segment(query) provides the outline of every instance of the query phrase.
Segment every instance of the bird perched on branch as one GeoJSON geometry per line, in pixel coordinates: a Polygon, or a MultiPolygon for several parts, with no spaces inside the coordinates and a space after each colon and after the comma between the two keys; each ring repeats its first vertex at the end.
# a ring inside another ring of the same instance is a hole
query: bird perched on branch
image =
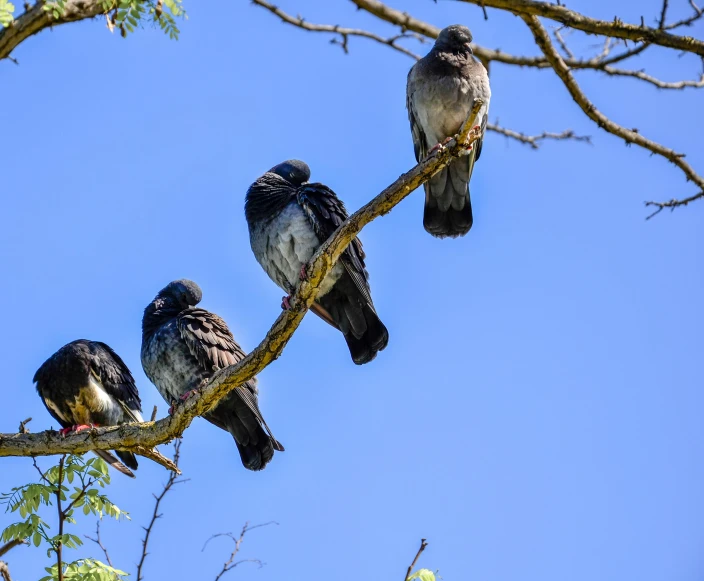
{"type": "MultiPolygon", "coordinates": [[[[71,432],[102,426],[111,426],[134,422],[142,422],[140,397],[133,378],[126,364],[109,346],[101,342],[80,339],[65,345],[41,365],[33,378],[38,392],[49,412],[63,428],[60,432],[65,435],[71,432]]],[[[115,451],[121,462],[107,450],[94,450],[95,454],[122,473],[134,478],[133,471],[139,467],[134,453],[124,451],[115,451]]]]}
{"type": "MultiPolygon", "coordinates": [[[[283,299],[282,308],[289,308],[288,300],[299,280],[306,277],[305,267],[317,249],[348,217],[344,204],[331,189],[320,183],[309,183],[310,171],[308,165],[299,160],[288,160],[276,166],[257,179],[250,187],[246,195],[245,213],[249,228],[251,246],[257,260],[272,280],[290,295],[283,299]]],[[[343,334],[355,364],[369,363],[388,344],[388,332],[375,311],[364,261],[365,255],[360,241],[355,237],[320,286],[320,291],[311,310],[343,334]]]]}
{"type": "MultiPolygon", "coordinates": [[[[205,385],[217,370],[236,364],[245,357],[245,353],[237,343],[223,319],[197,306],[202,297],[202,291],[195,282],[183,279],[172,282],[162,289],[145,309],[142,324],[141,362],[145,373],[168,403],[184,400],[205,385]]],[[[258,407],[256,378],[229,392],[212,410],[203,415],[206,420],[231,434],[235,441],[243,464],[249,470],[262,470],[272,458],[275,450],[284,451],[283,447],[273,436],[258,407]]]]}
{"type": "Polygon", "coordinates": [[[421,161],[448,142],[458,132],[470,113],[475,98],[481,99],[484,103],[478,117],[481,124],[482,137],[469,148],[466,155],[454,160],[424,184],[426,194],[423,223],[426,231],[438,238],[463,236],[470,230],[473,222],[469,185],[475,162],[479,159],[482,149],[483,134],[488,120],[488,110],[491,94],[487,72],[483,65],[474,58],[471,47],[472,36],[467,26],[453,25],[442,30],[430,52],[410,69],[407,81],[406,101],[413,139],[416,161],[421,161]]]}

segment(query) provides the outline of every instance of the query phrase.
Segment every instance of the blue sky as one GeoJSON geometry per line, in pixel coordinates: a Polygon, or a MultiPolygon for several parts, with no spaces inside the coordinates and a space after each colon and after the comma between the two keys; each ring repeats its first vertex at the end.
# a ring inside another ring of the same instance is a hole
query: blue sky
{"type": "MultiPolygon", "coordinates": [[[[370,366],[354,367],[342,338],[314,316],[307,316],[281,358],[260,375],[261,405],[271,429],[286,447],[262,474],[245,471],[229,436],[198,419],[185,435],[182,466],[189,481],[168,496],[150,550],[146,579],[213,578],[231,549],[223,539],[200,548],[214,532],[238,532],[244,521],[281,523],[250,533],[241,556],[262,559],[267,567],[230,573],[250,580],[400,578],[424,536],[431,542],[420,563],[450,580],[535,581],[695,581],[704,575],[704,447],[702,371],[704,201],[647,222],[643,201],[689,195],[694,190],[674,167],[601,131],[584,117],[553,73],[493,65],[491,119],[524,132],[573,130],[593,136],[594,145],[548,142],[537,152],[490,134],[472,180],[475,227],[464,239],[437,241],[423,231],[421,191],[363,231],[375,303],[391,334],[388,348],[370,366]]],[[[139,360],[141,310],[169,280],[190,277],[204,289],[203,306],[223,316],[244,348],[256,346],[278,314],[281,294],[251,255],[243,209],[245,189],[259,174],[287,157],[307,160],[314,174],[355,210],[415,163],[405,107],[405,80],[410,58],[356,38],[346,56],[325,37],[290,28],[247,1],[188,2],[189,17],[178,43],[149,28],[123,40],[96,21],[62,27],[26,41],[14,54],[21,66],[0,62],[4,112],[0,300],[5,308],[0,339],[5,401],[0,410],[0,431],[11,432],[28,415],[34,432],[54,425],[30,382],[37,367],[60,346],[79,337],[106,341],[125,359],[138,381],[145,410],[167,407],[142,372],[139,360]]],[[[687,153],[689,162],[703,172],[701,92],[660,92],[634,82],[581,72],[576,77],[598,107],[622,124],[687,153]]],[[[166,473],[143,459],[135,482],[116,474],[109,494],[134,520],[103,527],[115,565],[134,573],[142,529],[166,473]]],[[[460,21],[470,26],[478,43],[518,53],[538,54],[520,20],[492,11],[486,23],[477,7],[446,1],[398,0],[392,4],[440,26],[460,21]]],[[[280,7],[313,21],[366,27],[392,34],[346,1],[281,0],[280,7]]],[[[700,69],[696,58],[654,48],[634,62],[669,80],[696,77],[700,69]]],[[[580,1],[569,7],[603,18],[655,19],[659,2],[580,1]]],[[[45,553],[20,547],[7,556],[15,578],[26,581],[41,576],[45,553]]],[[[3,458],[0,464],[0,491],[36,478],[28,459],[3,458]]],[[[578,46],[594,45],[599,40],[573,38],[578,46]]],[[[89,545],[74,557],[99,554],[89,545]]],[[[704,25],[685,31],[704,38],[704,25]]],[[[14,520],[0,513],[0,528],[14,520]]],[[[684,0],[672,12],[685,13],[684,0]]]]}

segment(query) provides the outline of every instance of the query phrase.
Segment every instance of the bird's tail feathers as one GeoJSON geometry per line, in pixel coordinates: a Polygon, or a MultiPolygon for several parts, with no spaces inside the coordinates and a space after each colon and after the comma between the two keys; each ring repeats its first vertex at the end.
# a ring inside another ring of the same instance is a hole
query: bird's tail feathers
{"type": "Polygon", "coordinates": [[[439,238],[454,237],[461,236],[469,232],[473,223],[473,219],[469,189],[469,182],[474,162],[475,154],[473,150],[469,155],[452,161],[447,167],[431,178],[425,185],[426,197],[423,220],[424,228],[432,235],[439,238]]]}
{"type": "MultiPolygon", "coordinates": [[[[108,451],[104,450],[94,450],[94,453],[115,469],[129,477],[135,478],[135,474],[124,464],[118,460],[118,458],[108,451]]],[[[117,452],[124,460],[126,455],[131,455],[134,462],[132,468],[137,469],[137,461],[133,454],[126,452],[117,452]]]]}

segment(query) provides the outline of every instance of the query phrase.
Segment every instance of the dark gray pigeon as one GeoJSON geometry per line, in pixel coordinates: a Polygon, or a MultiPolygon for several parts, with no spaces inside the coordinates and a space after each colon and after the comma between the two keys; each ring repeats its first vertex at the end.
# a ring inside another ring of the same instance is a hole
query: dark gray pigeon
{"type": "MultiPolygon", "coordinates": [[[[133,378],[124,361],[105,343],[80,339],[65,345],[41,365],[33,378],[38,392],[49,412],[62,426],[61,434],[101,426],[111,426],[133,422],[142,422],[140,397],[133,378]]],[[[96,454],[119,471],[131,477],[135,476],[130,469],[137,469],[138,465],[135,454],[125,451],[116,451],[123,464],[108,451],[94,450],[96,454]]]]}
{"type": "Polygon", "coordinates": [[[452,25],[442,30],[430,52],[409,70],[407,85],[407,106],[413,139],[416,159],[420,162],[436,149],[440,143],[458,133],[469,114],[475,97],[485,101],[478,117],[482,132],[482,138],[475,142],[467,155],[455,160],[424,184],[426,196],[423,222],[426,231],[438,238],[462,236],[470,230],[473,220],[469,189],[469,183],[475,162],[481,155],[483,134],[487,124],[489,103],[491,94],[487,72],[483,65],[474,58],[470,44],[473,38],[468,28],[460,25],[452,25]]]}
{"type": "MultiPolygon", "coordinates": [[[[305,266],[318,248],[349,216],[343,204],[331,189],[321,183],[309,183],[310,169],[303,161],[289,160],[276,166],[256,180],[250,187],[246,195],[245,212],[249,228],[251,246],[256,258],[272,280],[287,293],[292,293],[299,280],[305,277],[305,266]]],[[[345,251],[321,285],[319,295],[310,310],[343,333],[355,364],[369,363],[388,344],[388,332],[376,313],[370,293],[369,278],[364,262],[365,255],[360,241],[356,237],[345,251]]],[[[283,307],[288,308],[288,297],[284,297],[283,307]]]]}
{"type": "MultiPolygon", "coordinates": [[[[172,282],[162,289],[144,311],[142,326],[142,338],[141,359],[144,371],[166,401],[171,404],[179,400],[184,400],[195,391],[203,387],[216,371],[238,362],[246,356],[221,317],[195,306],[201,301],[202,291],[195,282],[183,279],[172,282]]],[[[258,408],[256,379],[252,379],[223,398],[214,409],[203,416],[206,420],[231,434],[235,440],[243,465],[250,470],[262,470],[274,455],[274,450],[283,451],[283,447],[272,435],[258,408]]]]}

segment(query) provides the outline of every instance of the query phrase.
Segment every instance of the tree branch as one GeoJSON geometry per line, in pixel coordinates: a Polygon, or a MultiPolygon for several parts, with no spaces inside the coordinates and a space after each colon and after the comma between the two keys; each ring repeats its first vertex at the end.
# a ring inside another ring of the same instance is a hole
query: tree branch
{"type": "Polygon", "coordinates": [[[307,266],[308,279],[300,282],[290,302],[292,308],[282,312],[262,342],[237,364],[220,370],[203,389],[174,410],[173,416],[158,421],[97,428],[63,437],[53,431],[28,434],[0,434],[0,456],[28,456],[82,453],[97,449],[134,451],[147,449],[181,436],[194,418],[209,411],[227,394],[255,376],[279,357],[318,294],[320,285],[345,249],[367,224],[388,212],[421,185],[456,158],[465,154],[467,147],[481,137],[476,121],[482,101],[476,98],[471,112],[458,135],[435,155],[424,160],[399,178],[376,197],[348,218],[317,251],[307,266]]]}
{"type": "Polygon", "coordinates": [[[0,547],[0,558],[6,554],[11,550],[16,547],[22,545],[27,545],[29,544],[26,540],[22,539],[15,539],[11,541],[0,547]]]}
{"type": "Polygon", "coordinates": [[[402,34],[387,38],[382,37],[373,33],[359,29],[347,28],[336,25],[318,24],[313,24],[306,21],[300,16],[294,17],[284,12],[277,7],[264,0],[251,0],[253,4],[263,7],[279,17],[284,22],[308,31],[330,33],[339,35],[340,39],[333,39],[332,42],[340,45],[345,53],[348,54],[348,40],[349,36],[356,36],[370,39],[387,46],[417,60],[420,58],[418,55],[398,44],[397,41],[403,38],[415,38],[424,43],[426,39],[422,36],[402,34]]]}
{"type": "Polygon", "coordinates": [[[109,553],[107,549],[103,544],[101,538],[100,532],[100,528],[101,520],[96,520],[96,537],[94,538],[87,535],[83,535],[86,539],[92,541],[97,544],[102,551],[106,559],[107,563],[110,567],[114,567],[110,557],[109,553]]]}
{"type": "Polygon", "coordinates": [[[570,140],[584,142],[591,144],[591,136],[581,136],[575,135],[573,130],[566,130],[561,133],[544,132],[540,134],[531,136],[509,129],[499,126],[498,124],[488,123],[486,129],[517,141],[523,144],[528,145],[533,149],[539,149],[541,141],[548,140],[570,140]]]}
{"type": "MultiPolygon", "coordinates": [[[[562,5],[532,0],[456,0],[465,3],[490,7],[508,11],[520,16],[525,20],[525,16],[541,16],[561,23],[572,28],[591,34],[595,34],[636,41],[645,41],[651,44],[657,45],[704,56],[704,42],[689,36],[679,36],[671,34],[662,29],[626,23],[617,18],[611,22],[591,18],[569,9],[562,5]]],[[[374,0],[363,0],[368,3],[374,0]]],[[[356,3],[362,0],[352,0],[356,3]]]]}
{"type": "Polygon", "coordinates": [[[421,539],[421,544],[418,550],[416,555],[411,564],[408,568],[404,581],[408,580],[412,573],[412,571],[421,555],[426,548],[428,544],[426,539],[421,539]]]}
{"type": "MultiPolygon", "coordinates": [[[[611,76],[623,76],[636,78],[664,89],[683,89],[689,87],[699,88],[704,87],[704,77],[698,81],[689,80],[670,82],[662,81],[646,74],[642,71],[633,71],[620,69],[608,66],[637,55],[650,46],[651,42],[644,42],[638,46],[608,59],[606,59],[612,47],[607,43],[601,54],[589,59],[568,58],[564,61],[571,69],[602,71],[611,76]]],[[[434,39],[439,34],[440,29],[405,13],[390,7],[377,0],[351,0],[358,8],[394,25],[401,27],[402,31],[409,30],[434,39]]],[[[472,46],[474,54],[487,66],[489,62],[498,62],[509,65],[544,69],[551,68],[550,62],[543,56],[533,56],[513,55],[497,49],[489,49],[473,43],[472,46]]],[[[703,16],[704,12],[699,14],[695,14],[692,18],[697,19],[703,16]]],[[[476,0],[475,4],[480,4],[480,0],[476,0]]]]}
{"type": "Polygon", "coordinates": [[[8,58],[14,49],[22,42],[31,36],[47,28],[63,24],[95,17],[103,13],[103,9],[100,0],[68,0],[64,3],[65,9],[62,15],[56,20],[51,10],[44,10],[45,1],[40,0],[18,17],[5,28],[0,29],[0,60],[8,58]]]}
{"type": "Polygon", "coordinates": [[[159,495],[153,495],[155,499],[154,509],[149,523],[147,527],[143,527],[145,535],[142,541],[142,550],[140,559],[137,569],[137,581],[142,581],[144,563],[148,554],[148,544],[152,530],[157,520],[163,516],[159,513],[159,509],[161,502],[167,493],[177,484],[186,482],[190,479],[177,479],[177,475],[181,473],[178,470],[178,466],[180,458],[180,448],[182,443],[182,439],[177,439],[174,444],[174,450],[173,463],[177,470],[171,472],[164,487],[159,495]]]}
{"type": "Polygon", "coordinates": [[[228,537],[236,544],[228,560],[224,563],[222,568],[215,578],[215,581],[219,581],[225,574],[241,564],[247,562],[253,562],[258,564],[260,568],[265,564],[260,559],[245,559],[235,562],[234,560],[238,553],[245,536],[251,530],[273,524],[279,524],[275,521],[271,521],[266,523],[255,525],[250,527],[248,522],[246,522],[238,538],[231,533],[219,533],[211,536],[204,544],[202,551],[204,551],[210,541],[218,537],[228,537]]]}
{"type": "Polygon", "coordinates": [[[657,213],[665,207],[673,208],[679,206],[685,205],[704,196],[704,180],[684,159],[684,155],[640,135],[637,130],[627,129],[610,120],[591,103],[574,79],[570,70],[552,43],[548,34],[536,16],[522,14],[521,17],[533,33],[536,42],[575,101],[589,118],[606,131],[622,138],[629,144],[634,143],[639,146],[665,158],[682,170],[688,181],[694,182],[700,190],[697,194],[681,200],[675,199],[665,203],[647,202],[646,205],[658,207],[657,213]]]}

